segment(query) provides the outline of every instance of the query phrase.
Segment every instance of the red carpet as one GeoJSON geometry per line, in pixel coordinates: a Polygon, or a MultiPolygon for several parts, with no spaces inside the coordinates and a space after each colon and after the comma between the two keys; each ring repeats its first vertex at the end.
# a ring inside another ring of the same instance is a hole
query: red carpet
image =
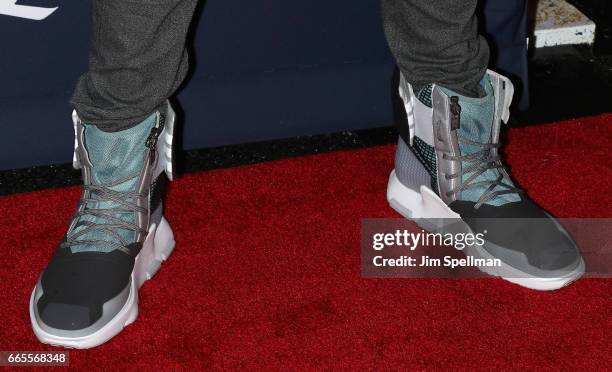
{"type": "MultiPolygon", "coordinates": [[[[368,149],[326,154],[184,176],[171,185],[167,214],[179,244],[156,278],[142,288],[139,320],[110,342],[94,350],[70,351],[71,367],[112,370],[128,368],[150,370],[165,367],[224,368],[359,369],[523,369],[604,370],[612,366],[611,333],[612,280],[587,279],[554,293],[538,293],[495,279],[449,280],[376,280],[360,278],[359,231],[361,217],[397,217],[385,201],[385,187],[392,164],[394,145],[368,149]]],[[[514,176],[535,200],[560,217],[612,217],[610,149],[612,145],[612,114],[597,117],[509,131],[506,153],[514,176]]],[[[0,280],[1,306],[0,350],[49,350],[37,342],[28,325],[28,297],[37,277],[64,232],[79,193],[78,187],[0,197],[0,280]]]]}

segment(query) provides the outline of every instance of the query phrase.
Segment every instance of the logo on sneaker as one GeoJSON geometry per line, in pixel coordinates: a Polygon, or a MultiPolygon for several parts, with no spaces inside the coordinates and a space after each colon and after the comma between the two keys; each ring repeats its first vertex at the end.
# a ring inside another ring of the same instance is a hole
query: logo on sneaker
{"type": "Polygon", "coordinates": [[[34,6],[22,5],[18,5],[16,0],[0,0],[0,15],[5,15],[14,17],[27,19],[34,20],[44,20],[57,10],[59,7],[50,8],[34,6]]]}

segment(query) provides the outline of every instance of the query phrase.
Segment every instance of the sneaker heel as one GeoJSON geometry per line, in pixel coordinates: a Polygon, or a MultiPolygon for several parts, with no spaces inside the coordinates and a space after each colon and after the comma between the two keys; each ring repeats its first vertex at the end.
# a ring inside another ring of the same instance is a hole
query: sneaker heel
{"type": "Polygon", "coordinates": [[[160,262],[165,261],[169,257],[173,250],[175,245],[174,235],[170,226],[166,219],[162,216],[159,226],[156,231],[154,242],[154,247],[155,259],[160,262]]]}
{"type": "Polygon", "coordinates": [[[435,193],[425,186],[421,186],[419,191],[411,189],[403,185],[397,177],[395,171],[392,171],[389,179],[387,191],[387,199],[391,207],[406,218],[415,221],[429,220],[460,219],[459,215],[451,210],[435,193]]]}
{"type": "Polygon", "coordinates": [[[163,261],[167,259],[171,253],[175,244],[172,231],[167,221],[162,217],[159,225],[155,230],[155,234],[153,237],[149,236],[145,242],[143,247],[137,258],[134,277],[138,288],[146,281],[152,278],[159,270],[163,261]],[[151,243],[151,237],[153,241],[151,243]]]}

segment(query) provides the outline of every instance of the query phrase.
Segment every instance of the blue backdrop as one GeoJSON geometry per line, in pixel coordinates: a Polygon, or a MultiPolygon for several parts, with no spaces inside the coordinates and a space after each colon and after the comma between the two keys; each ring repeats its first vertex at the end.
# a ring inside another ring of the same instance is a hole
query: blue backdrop
{"type": "MultiPolygon", "coordinates": [[[[327,0],[296,1],[278,0],[208,0],[194,28],[193,45],[195,64],[189,82],[179,94],[179,101],[184,112],[183,147],[187,149],[388,125],[393,122],[391,78],[394,66],[382,32],[379,1],[327,0]]],[[[73,138],[68,101],[76,80],[86,69],[89,44],[90,0],[22,0],[18,4],[59,8],[44,20],[37,21],[0,14],[0,123],[2,134],[0,138],[0,169],[5,169],[71,161],[73,138]]],[[[0,0],[0,13],[2,4],[14,1],[0,0]]]]}
{"type": "MultiPolygon", "coordinates": [[[[187,149],[384,125],[392,123],[389,81],[393,66],[380,25],[378,1],[327,0],[307,1],[265,0],[250,1],[234,0],[208,0],[196,28],[193,42],[197,64],[189,82],[178,97],[185,114],[183,145],[187,149]]],[[[0,15],[0,33],[2,41],[0,108],[0,122],[2,126],[0,169],[70,161],[73,139],[68,102],[75,80],[87,67],[90,1],[72,0],[60,2],[59,9],[45,20],[35,21],[0,15]]],[[[28,5],[55,6],[59,1],[27,1],[28,5]]]]}

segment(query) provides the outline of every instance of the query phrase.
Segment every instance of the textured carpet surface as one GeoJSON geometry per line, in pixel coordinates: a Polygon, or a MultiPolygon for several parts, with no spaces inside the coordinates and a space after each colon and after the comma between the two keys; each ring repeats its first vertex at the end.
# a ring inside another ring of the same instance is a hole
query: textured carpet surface
{"type": "MultiPolygon", "coordinates": [[[[366,280],[360,277],[359,234],[361,217],[399,217],[387,205],[384,192],[392,164],[394,145],[354,151],[332,153],[183,176],[171,185],[166,214],[176,233],[177,249],[154,279],[142,287],[139,319],[112,341],[94,350],[70,351],[71,367],[92,370],[175,368],[306,369],[521,369],[604,370],[612,365],[611,334],[612,280],[586,279],[554,293],[538,293],[495,279],[447,280],[401,279],[366,280]]],[[[596,117],[509,131],[506,154],[515,177],[536,201],[560,217],[612,217],[610,148],[612,144],[612,114],[596,117]]],[[[38,343],[31,331],[27,309],[30,290],[63,234],[80,192],[77,187],[8,196],[0,199],[0,315],[0,350],[53,350],[38,343]]]]}

